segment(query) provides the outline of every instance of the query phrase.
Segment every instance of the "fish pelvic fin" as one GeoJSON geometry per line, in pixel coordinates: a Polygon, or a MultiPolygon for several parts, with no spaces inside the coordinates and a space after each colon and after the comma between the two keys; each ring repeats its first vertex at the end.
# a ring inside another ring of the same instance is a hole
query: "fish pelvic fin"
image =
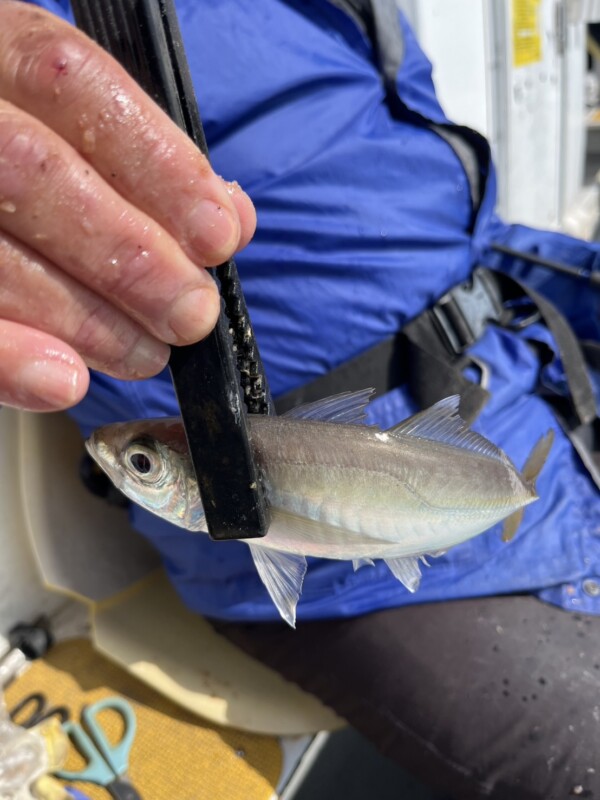
{"type": "Polygon", "coordinates": [[[412,593],[416,592],[419,586],[421,578],[421,573],[419,563],[419,557],[414,556],[409,557],[389,558],[384,560],[395,578],[399,581],[412,593]]]}
{"type": "Polygon", "coordinates": [[[304,404],[285,412],[282,416],[287,418],[345,424],[364,424],[366,415],[366,409],[375,391],[374,389],[369,388],[359,391],[342,393],[313,402],[304,404]]]}
{"type": "Polygon", "coordinates": [[[296,628],[296,609],[307,568],[307,563],[305,557],[300,555],[285,553],[271,549],[250,544],[249,548],[260,577],[281,616],[292,628],[296,628]]]}
{"type": "Polygon", "coordinates": [[[554,441],[554,430],[550,429],[546,434],[539,439],[530,454],[524,466],[521,476],[525,484],[535,493],[535,482],[546,461],[554,441]]]}

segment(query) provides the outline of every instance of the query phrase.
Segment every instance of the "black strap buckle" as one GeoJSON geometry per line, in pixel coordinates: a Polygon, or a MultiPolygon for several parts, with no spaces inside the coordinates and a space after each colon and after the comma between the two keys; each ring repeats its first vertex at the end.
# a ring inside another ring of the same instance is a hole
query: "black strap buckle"
{"type": "Polygon", "coordinates": [[[493,322],[503,325],[507,323],[510,313],[503,303],[500,288],[486,268],[477,268],[473,273],[471,279],[447,292],[431,309],[435,326],[448,351],[454,355],[459,355],[480,339],[489,323],[493,322]]]}

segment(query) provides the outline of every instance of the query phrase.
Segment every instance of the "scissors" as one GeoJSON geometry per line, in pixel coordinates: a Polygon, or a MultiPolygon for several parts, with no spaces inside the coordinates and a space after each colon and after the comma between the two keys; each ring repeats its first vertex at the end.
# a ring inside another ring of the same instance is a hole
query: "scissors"
{"type": "Polygon", "coordinates": [[[126,777],[129,755],[136,732],[136,718],[132,706],[121,697],[108,697],[84,708],[81,715],[81,724],[66,722],[63,728],[81,755],[85,757],[87,764],[84,769],[76,771],[59,770],[55,773],[59,778],[69,781],[90,782],[104,787],[115,800],[142,800],[141,796],[126,777]],[[111,744],[98,718],[99,713],[105,710],[110,710],[120,714],[124,724],[124,732],[121,740],[115,745],[111,744]]]}
{"type": "Polygon", "coordinates": [[[58,717],[61,723],[66,723],[70,717],[70,713],[67,707],[63,706],[48,706],[48,698],[42,693],[36,692],[26,696],[13,707],[9,714],[12,721],[17,725],[29,729],[54,716],[58,717]],[[21,715],[29,708],[28,714],[21,720],[21,715]]]}

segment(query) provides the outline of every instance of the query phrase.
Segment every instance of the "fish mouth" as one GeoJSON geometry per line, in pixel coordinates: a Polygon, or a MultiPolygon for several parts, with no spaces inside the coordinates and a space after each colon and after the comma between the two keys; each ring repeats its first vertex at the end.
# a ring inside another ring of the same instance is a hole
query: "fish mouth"
{"type": "Polygon", "coordinates": [[[84,445],[87,452],[94,460],[96,460],[95,451],[95,434],[93,433],[89,438],[84,441],[84,445]]]}
{"type": "Polygon", "coordinates": [[[94,432],[84,443],[85,448],[89,456],[105,471],[107,471],[107,463],[106,452],[102,452],[107,450],[106,446],[100,441],[98,439],[96,432],[94,432]]]}
{"type": "Polygon", "coordinates": [[[123,478],[121,474],[117,463],[112,455],[109,447],[97,436],[97,432],[95,432],[83,443],[88,454],[109,478],[116,487],[122,490],[123,478]]]}

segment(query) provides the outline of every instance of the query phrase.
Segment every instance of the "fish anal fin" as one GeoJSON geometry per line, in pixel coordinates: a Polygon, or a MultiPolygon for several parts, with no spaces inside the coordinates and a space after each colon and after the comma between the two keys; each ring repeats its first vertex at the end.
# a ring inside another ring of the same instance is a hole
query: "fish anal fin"
{"type": "Polygon", "coordinates": [[[250,544],[249,547],[256,567],[260,577],[274,603],[283,619],[293,628],[295,628],[296,618],[296,608],[302,589],[303,581],[308,567],[304,556],[286,553],[250,544]]]}
{"type": "Polygon", "coordinates": [[[374,393],[374,389],[369,388],[354,392],[346,392],[316,401],[304,404],[285,412],[282,416],[287,418],[345,424],[364,424],[366,413],[366,408],[374,393]]]}
{"type": "Polygon", "coordinates": [[[491,442],[484,437],[470,429],[468,425],[459,415],[460,395],[452,395],[440,401],[429,408],[414,415],[388,430],[390,434],[398,436],[402,435],[425,439],[457,447],[477,453],[483,456],[503,461],[508,460],[503,452],[491,442]]]}
{"type": "Polygon", "coordinates": [[[502,540],[506,542],[510,541],[514,536],[522,521],[524,510],[524,506],[518,509],[505,519],[502,534],[502,540]]]}
{"type": "Polygon", "coordinates": [[[384,559],[387,565],[394,576],[398,580],[412,593],[416,592],[419,586],[421,578],[421,574],[418,557],[414,556],[409,557],[389,558],[384,559]]]}
{"type": "Polygon", "coordinates": [[[529,456],[523,468],[521,476],[526,485],[530,487],[532,491],[535,491],[535,482],[547,459],[554,440],[554,430],[550,429],[546,434],[539,439],[529,456]]]}
{"type": "Polygon", "coordinates": [[[364,566],[374,566],[374,562],[371,558],[367,558],[361,557],[362,558],[353,559],[353,564],[354,572],[364,566]]]}

